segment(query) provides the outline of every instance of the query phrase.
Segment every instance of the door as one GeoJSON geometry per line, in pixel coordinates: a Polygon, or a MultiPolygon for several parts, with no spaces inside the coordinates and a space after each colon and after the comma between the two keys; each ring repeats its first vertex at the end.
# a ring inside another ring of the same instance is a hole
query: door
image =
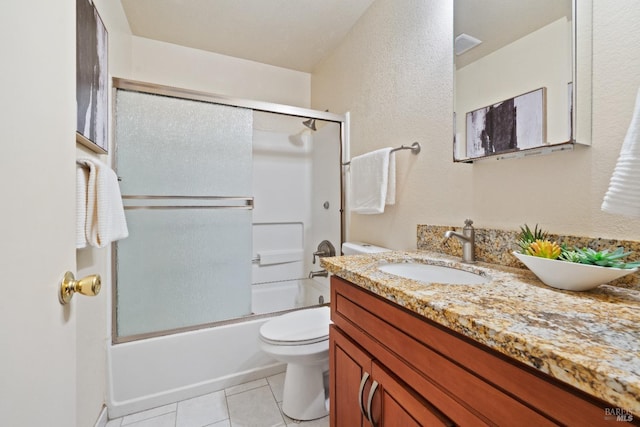
{"type": "Polygon", "coordinates": [[[364,407],[366,403],[364,397],[368,395],[372,383],[368,380],[371,370],[372,358],[358,346],[342,334],[339,329],[331,325],[330,330],[330,427],[369,427],[370,425],[364,415],[364,407]]]}
{"type": "Polygon", "coordinates": [[[75,54],[75,1],[53,2],[37,0],[33,2],[10,1],[4,4],[0,19],[0,49],[3,53],[0,135],[0,237],[0,271],[2,275],[0,306],[0,426],[40,426],[71,427],[76,425],[76,343],[74,301],[64,308],[58,301],[57,294],[65,270],[75,271],[75,54]]]}

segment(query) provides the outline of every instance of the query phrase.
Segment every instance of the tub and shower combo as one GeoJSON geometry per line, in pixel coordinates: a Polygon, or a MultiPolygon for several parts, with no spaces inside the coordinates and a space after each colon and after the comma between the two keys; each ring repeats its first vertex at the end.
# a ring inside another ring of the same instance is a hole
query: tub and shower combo
{"type": "Polygon", "coordinates": [[[345,155],[347,116],[262,102],[241,100],[114,78],[115,103],[115,167],[120,181],[130,237],[116,244],[113,256],[112,341],[108,347],[109,381],[108,405],[110,417],[117,417],[282,372],[285,367],[261,352],[258,338],[260,326],[275,315],[330,302],[328,278],[321,273],[317,260],[329,244],[339,250],[343,237],[342,160],[345,155]]]}

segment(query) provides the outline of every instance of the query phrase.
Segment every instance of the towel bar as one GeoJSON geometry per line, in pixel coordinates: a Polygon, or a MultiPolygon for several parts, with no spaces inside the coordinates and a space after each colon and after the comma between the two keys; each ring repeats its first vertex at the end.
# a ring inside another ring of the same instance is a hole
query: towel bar
{"type": "MultiPolygon", "coordinates": [[[[413,154],[416,154],[420,153],[421,149],[419,142],[414,142],[411,146],[407,146],[401,145],[400,147],[392,149],[390,152],[391,153],[402,150],[411,150],[413,154]]],[[[342,165],[345,166],[350,164],[351,162],[349,161],[347,162],[343,162],[342,165]]]]}
{"type": "Polygon", "coordinates": [[[175,209],[246,209],[250,210],[253,209],[253,197],[204,196],[186,196],[168,195],[164,196],[148,195],[141,195],[137,196],[129,195],[123,195],[122,198],[125,203],[124,210],[141,209],[162,209],[166,210],[175,209]],[[175,204],[153,204],[158,201],[169,201],[174,200],[183,201],[183,203],[176,202],[175,204]],[[211,204],[192,204],[186,203],[191,200],[207,202],[211,204]],[[135,204],[127,204],[131,200],[137,200],[143,203],[135,204]]]}

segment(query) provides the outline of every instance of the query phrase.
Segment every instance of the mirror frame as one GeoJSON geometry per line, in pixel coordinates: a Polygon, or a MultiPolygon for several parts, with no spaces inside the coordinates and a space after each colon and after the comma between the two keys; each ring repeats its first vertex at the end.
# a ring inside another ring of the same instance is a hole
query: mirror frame
{"type": "MultiPolygon", "coordinates": [[[[592,0],[571,0],[572,12],[571,32],[572,36],[571,44],[572,54],[572,107],[570,141],[556,143],[546,143],[538,147],[524,149],[516,151],[509,151],[478,157],[457,157],[458,149],[457,145],[461,143],[466,155],[466,136],[461,141],[457,141],[456,96],[456,85],[455,81],[457,73],[455,62],[455,46],[452,47],[454,65],[453,69],[454,87],[453,100],[453,162],[458,163],[472,163],[476,161],[485,159],[500,160],[511,158],[527,157],[540,154],[549,154],[554,152],[572,150],[576,144],[590,147],[592,135],[591,129],[592,115],[592,0]]],[[[455,1],[454,3],[454,17],[455,15],[455,1]]],[[[466,130],[462,135],[466,135],[466,130]]]]}
{"type": "Polygon", "coordinates": [[[592,141],[592,50],[593,42],[592,38],[593,14],[593,0],[572,0],[573,6],[573,79],[574,83],[573,94],[572,143],[590,146],[592,141]]]}

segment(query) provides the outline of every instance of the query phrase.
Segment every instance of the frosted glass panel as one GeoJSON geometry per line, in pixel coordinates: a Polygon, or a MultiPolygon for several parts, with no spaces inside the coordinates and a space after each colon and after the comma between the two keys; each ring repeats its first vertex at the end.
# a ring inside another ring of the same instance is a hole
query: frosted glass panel
{"type": "Polygon", "coordinates": [[[153,210],[126,210],[130,234],[128,238],[118,242],[117,249],[118,266],[117,289],[117,334],[122,337],[202,324],[249,315],[251,311],[251,253],[247,249],[251,241],[251,210],[205,209],[189,209],[153,210]]]}
{"type": "Polygon", "coordinates": [[[123,90],[118,90],[116,102],[116,129],[117,169],[121,182],[122,195],[188,195],[243,196],[249,195],[251,191],[252,137],[252,111],[247,109],[123,90]]]}
{"type": "Polygon", "coordinates": [[[129,237],[117,243],[116,276],[116,318],[118,338],[194,326],[251,315],[252,131],[252,111],[247,109],[124,90],[119,89],[116,96],[116,165],[125,205],[129,237]],[[226,197],[242,197],[247,199],[229,201],[226,197]]]}

